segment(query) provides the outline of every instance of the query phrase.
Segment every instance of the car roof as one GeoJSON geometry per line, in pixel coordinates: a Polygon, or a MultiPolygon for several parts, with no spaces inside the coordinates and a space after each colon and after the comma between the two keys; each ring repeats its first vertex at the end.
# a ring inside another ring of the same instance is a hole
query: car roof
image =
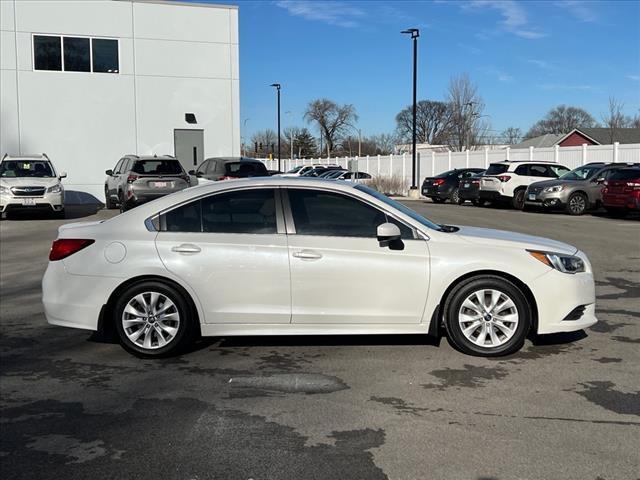
{"type": "Polygon", "coordinates": [[[503,161],[491,162],[491,164],[526,164],[528,163],[537,164],[541,163],[546,164],[557,164],[562,166],[564,166],[554,161],[540,160],[501,160],[503,161]]]}
{"type": "Polygon", "coordinates": [[[246,157],[210,157],[204,160],[208,160],[221,161],[226,163],[237,162],[255,162],[264,163],[259,160],[254,158],[246,157]]]}
{"type": "Polygon", "coordinates": [[[176,161],[178,160],[174,157],[170,155],[159,155],[161,156],[149,155],[139,156],[133,155],[129,155],[126,157],[132,158],[136,160],[171,160],[176,161]]]}
{"type": "Polygon", "coordinates": [[[2,160],[14,161],[27,160],[50,161],[49,157],[46,154],[42,153],[40,154],[25,154],[17,155],[5,154],[2,158],[2,160]]]}

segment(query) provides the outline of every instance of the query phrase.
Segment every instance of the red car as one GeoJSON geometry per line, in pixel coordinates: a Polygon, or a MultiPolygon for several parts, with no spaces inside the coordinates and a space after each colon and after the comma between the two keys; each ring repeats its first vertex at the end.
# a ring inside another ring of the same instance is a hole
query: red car
{"type": "Polygon", "coordinates": [[[615,214],[625,214],[631,211],[640,211],[640,168],[629,168],[619,170],[611,175],[605,185],[602,191],[602,199],[604,208],[610,213],[615,214]]]}

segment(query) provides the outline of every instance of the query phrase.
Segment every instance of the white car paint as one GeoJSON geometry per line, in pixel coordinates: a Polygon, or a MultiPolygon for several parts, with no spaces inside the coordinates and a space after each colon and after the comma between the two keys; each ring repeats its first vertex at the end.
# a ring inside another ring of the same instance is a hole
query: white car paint
{"type": "Polygon", "coordinates": [[[485,173],[480,179],[480,185],[479,187],[481,192],[494,192],[505,198],[513,198],[516,190],[525,189],[533,183],[543,180],[549,180],[558,177],[544,177],[538,176],[517,174],[516,169],[521,166],[534,165],[561,167],[568,171],[569,169],[554,162],[526,161],[505,161],[496,163],[505,165],[508,167],[505,172],[494,176],[489,176],[485,173]],[[501,181],[499,176],[506,176],[510,177],[508,181],[501,181]]]}
{"type": "Polygon", "coordinates": [[[203,335],[344,334],[387,333],[427,333],[445,296],[445,292],[462,277],[477,272],[499,272],[519,280],[527,286],[535,300],[538,316],[537,333],[550,333],[579,330],[595,324],[595,289],[591,267],[585,255],[570,245],[543,238],[502,231],[465,227],[456,232],[444,232],[427,227],[415,218],[356,188],[350,183],[276,177],[266,177],[215,183],[190,188],[153,201],[106,221],[65,225],[59,229],[59,238],[86,238],[95,240],[94,244],[60,261],[51,261],[43,279],[43,302],[48,323],[97,331],[101,310],[117,287],[133,277],[156,276],[170,279],[184,288],[196,306],[203,335]],[[145,227],[145,221],[162,211],[195,198],[237,189],[256,187],[320,189],[354,196],[372,205],[415,229],[417,238],[404,241],[405,249],[396,251],[380,247],[375,238],[310,236],[284,232],[271,235],[159,232],[145,227]],[[572,274],[562,273],[533,258],[526,249],[541,250],[579,256],[585,263],[585,272],[572,274]],[[587,305],[584,315],[576,321],[562,320],[579,305],[587,305]],[[111,251],[122,252],[121,244],[127,252],[124,258],[115,264],[107,259],[111,251]],[[172,251],[187,246],[186,252],[172,251]],[[193,246],[198,253],[188,253],[193,246]]]}

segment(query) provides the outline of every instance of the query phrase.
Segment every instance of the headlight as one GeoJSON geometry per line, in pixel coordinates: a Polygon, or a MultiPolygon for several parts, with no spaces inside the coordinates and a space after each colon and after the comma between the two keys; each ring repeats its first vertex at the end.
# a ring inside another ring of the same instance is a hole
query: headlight
{"type": "Polygon", "coordinates": [[[573,274],[576,273],[585,272],[585,264],[583,260],[576,256],[550,252],[527,250],[530,255],[550,267],[565,273],[573,274]]]}
{"type": "Polygon", "coordinates": [[[9,188],[4,186],[0,185],[0,194],[9,194],[10,192],[9,188]]]}
{"type": "Polygon", "coordinates": [[[564,187],[563,185],[558,185],[556,186],[547,187],[543,190],[546,192],[551,193],[556,193],[562,191],[564,187]]]}
{"type": "Polygon", "coordinates": [[[47,193],[61,193],[62,191],[62,186],[59,184],[57,184],[47,189],[47,193]]]}

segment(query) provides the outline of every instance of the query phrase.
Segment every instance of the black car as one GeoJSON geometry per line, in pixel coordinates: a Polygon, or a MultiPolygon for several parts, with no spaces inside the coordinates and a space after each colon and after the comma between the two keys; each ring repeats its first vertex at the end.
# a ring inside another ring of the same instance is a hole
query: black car
{"type": "Polygon", "coordinates": [[[209,158],[205,160],[198,167],[196,171],[192,170],[188,173],[202,179],[215,181],[242,178],[270,176],[269,172],[263,162],[259,160],[245,157],[217,157],[215,158],[209,158]]]}
{"type": "Polygon", "coordinates": [[[461,169],[456,169],[444,172],[434,177],[426,177],[422,186],[422,195],[430,199],[435,203],[444,203],[447,199],[454,203],[459,203],[459,184],[461,180],[468,178],[477,173],[483,172],[482,168],[465,168],[461,169]]]}
{"type": "Polygon", "coordinates": [[[479,194],[480,177],[484,174],[485,170],[476,173],[469,177],[461,179],[458,188],[458,203],[462,204],[466,201],[471,201],[475,205],[480,205],[479,194]]]}

